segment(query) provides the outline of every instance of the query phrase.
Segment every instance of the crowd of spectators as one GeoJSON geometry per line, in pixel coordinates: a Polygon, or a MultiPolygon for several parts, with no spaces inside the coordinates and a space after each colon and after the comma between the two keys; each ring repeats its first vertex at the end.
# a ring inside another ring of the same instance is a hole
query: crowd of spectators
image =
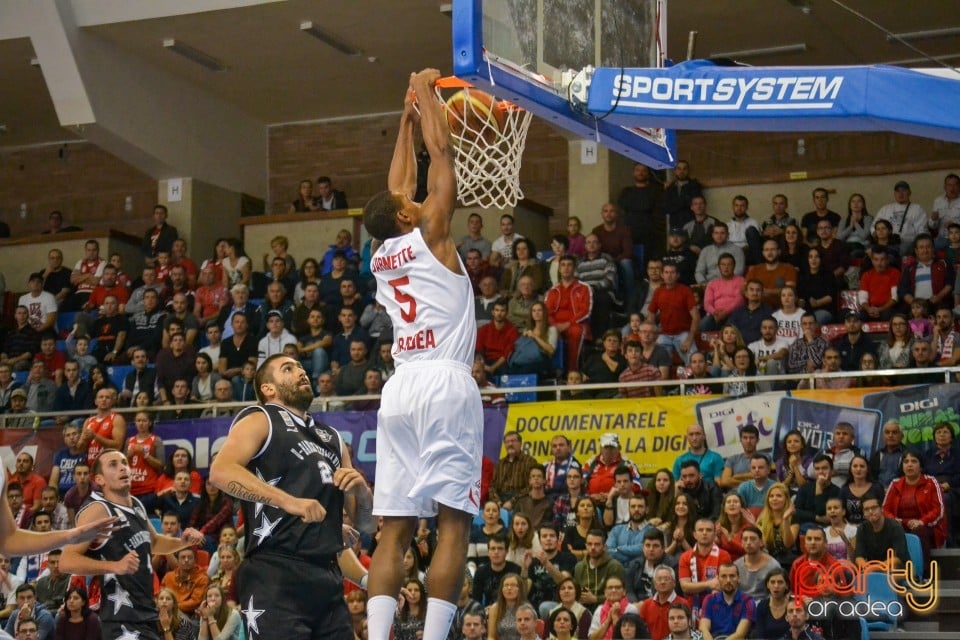
{"type": "MultiPolygon", "coordinates": [[[[687,386],[688,393],[743,395],[766,389],[748,378],[755,374],[935,367],[960,362],[954,314],[956,265],[960,252],[960,179],[951,173],[930,214],[911,202],[907,183],[895,184],[895,201],[870,218],[862,195],[851,196],[847,218],[828,210],[828,192],[815,189],[812,210],[795,223],[781,194],[763,224],[750,218],[747,197],[735,197],[729,223],[709,216],[701,189],[681,162],[674,182],[660,189],[642,165],[618,202],[601,207],[602,223],[584,237],[577,217],[542,255],[505,214],[493,242],[483,237],[483,219],[474,213],[459,247],[476,294],[477,346],[473,374],[480,388],[490,388],[502,373],[611,384],[591,397],[642,397],[663,392],[659,388],[618,385],[683,377],[717,382],[687,386]],[[887,337],[875,342],[864,328],[887,321],[887,337]],[[843,322],[831,342],[821,327],[843,322]]],[[[470,538],[470,566],[451,637],[528,638],[544,632],[558,638],[798,637],[848,637],[848,620],[819,618],[815,631],[789,594],[810,571],[842,559],[885,559],[886,548],[907,559],[905,532],[918,536],[923,552],[957,542],[953,515],[960,475],[954,428],[939,423],[929,452],[904,448],[899,424],[884,425],[884,447],[867,460],[856,447],[850,425],[836,425],[833,449],[813,453],[798,432],[789,433],[778,461],[757,452],[757,429],[746,426],[739,435],[743,453],[723,459],[707,448],[701,425],[687,432],[687,451],[645,483],[612,432],[601,436],[597,457],[580,464],[563,435],[553,438],[553,459],[541,467],[523,448],[518,433],[504,435],[505,458],[485,466],[484,506],[470,538]]],[[[105,447],[126,450],[134,473],[134,492],[170,535],[189,525],[207,534],[205,547],[154,558],[161,624],[177,638],[209,637],[212,628],[237,630],[234,570],[243,557],[231,500],[201,479],[186,448],[167,452],[153,421],[200,417],[196,404],[252,402],[256,364],[279,351],[300,359],[331,408],[377,409],[377,399],[349,400],[350,395],[376,395],[392,371],[392,328],[368,278],[369,245],[356,249],[349,230],[341,230],[323,255],[296,262],[283,235],[274,238],[259,270],[236,238],[219,239],[208,258],[192,259],[160,204],[143,239],[143,267],[128,275],[118,254],[104,260],[92,239],[71,270],[58,249],[50,249],[45,267],[30,275],[0,349],[0,401],[5,426],[38,426],[34,414],[59,410],[64,443],[48,479],[34,473],[32,456],[21,451],[5,495],[21,528],[67,528],[91,490],[90,463],[105,447]],[[118,407],[135,407],[132,436],[118,407]],[[127,367],[119,384],[107,368],[127,367]]],[[[56,628],[91,629],[97,624],[86,583],[60,574],[55,553],[5,560],[8,627],[18,632],[33,621],[46,639],[56,628]]],[[[425,611],[424,572],[428,572],[435,534],[426,520],[411,545],[407,580],[398,603],[396,638],[417,637],[425,611]]],[[[344,197],[328,184],[318,199],[306,180],[293,210],[307,211],[344,197]]],[[[358,636],[362,637],[363,597],[347,593],[358,636]]],[[[817,378],[818,388],[854,384],[851,379],[817,378]]],[[[376,544],[376,538],[356,543],[361,563],[376,544]]],[[[910,375],[910,383],[943,380],[922,372],[910,375]]],[[[860,376],[863,384],[882,384],[880,376],[860,376]]]]}
{"type": "MultiPolygon", "coordinates": [[[[685,385],[684,392],[738,395],[786,387],[787,383],[751,382],[750,375],[925,368],[960,363],[955,317],[960,304],[956,289],[960,251],[960,178],[950,173],[929,214],[911,199],[907,182],[895,183],[894,201],[870,216],[863,195],[851,195],[846,217],[830,210],[827,189],[814,189],[811,212],[794,217],[783,194],[774,196],[769,217],[751,218],[748,197],[736,195],[726,222],[708,213],[702,188],[681,161],[671,183],[661,188],[642,164],[618,200],[600,207],[601,223],[584,236],[579,218],[571,217],[567,235],[554,235],[549,250],[539,252],[507,213],[500,217],[497,238],[485,238],[483,217],[472,213],[458,246],[476,295],[478,385],[499,386],[503,374],[610,384],[690,378],[717,382],[685,385]],[[656,233],[662,220],[670,220],[662,244],[656,233]]],[[[162,418],[199,416],[190,404],[250,400],[256,364],[283,350],[302,361],[322,398],[377,394],[392,371],[390,319],[375,299],[369,268],[370,243],[358,249],[349,230],[341,229],[322,255],[295,260],[284,236],[275,237],[260,261],[250,258],[237,238],[219,238],[209,257],[191,256],[160,204],[142,241],[143,264],[126,273],[118,253],[104,259],[93,239],[70,270],[60,250],[50,249],[45,266],[30,275],[0,342],[0,405],[6,425],[29,424],[31,412],[92,410],[98,385],[118,387],[120,406],[177,406],[162,418]],[[107,375],[106,367],[126,367],[124,380],[107,375]]],[[[299,212],[346,206],[345,196],[324,178],[304,182],[292,209],[299,212]]],[[[815,385],[824,388],[890,382],[881,376],[817,377],[815,385]]],[[[671,392],[671,387],[614,387],[587,395],[634,397],[671,392]]],[[[375,409],[376,401],[336,400],[333,407],[375,409]]],[[[918,373],[892,382],[942,381],[938,374],[918,373]]],[[[62,213],[52,212],[50,233],[63,227],[62,213]]]]}

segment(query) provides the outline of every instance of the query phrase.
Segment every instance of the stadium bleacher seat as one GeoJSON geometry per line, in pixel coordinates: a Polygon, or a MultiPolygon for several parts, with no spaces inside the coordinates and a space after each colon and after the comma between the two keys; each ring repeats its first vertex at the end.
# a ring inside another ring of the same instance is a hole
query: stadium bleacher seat
{"type": "Polygon", "coordinates": [[[107,372],[111,380],[119,390],[123,388],[124,380],[127,374],[133,371],[134,367],[130,365],[107,366],[107,372]]]}

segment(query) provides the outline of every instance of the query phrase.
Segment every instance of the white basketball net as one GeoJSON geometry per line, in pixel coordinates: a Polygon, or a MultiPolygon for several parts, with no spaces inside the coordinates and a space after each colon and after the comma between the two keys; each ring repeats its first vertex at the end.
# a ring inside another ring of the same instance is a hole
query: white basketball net
{"type": "MultiPolygon", "coordinates": [[[[464,206],[475,206],[501,209],[515,206],[523,196],[519,178],[522,156],[532,114],[512,104],[502,103],[505,114],[503,129],[499,131],[484,115],[474,110],[472,101],[464,100],[467,111],[465,119],[460,113],[452,112],[454,117],[459,121],[462,129],[459,135],[451,130],[451,137],[455,151],[455,169],[458,186],[458,198],[464,206]]],[[[440,88],[436,86],[436,94],[446,115],[446,104],[440,88]]],[[[478,90],[470,88],[462,88],[467,93],[478,90]]]]}

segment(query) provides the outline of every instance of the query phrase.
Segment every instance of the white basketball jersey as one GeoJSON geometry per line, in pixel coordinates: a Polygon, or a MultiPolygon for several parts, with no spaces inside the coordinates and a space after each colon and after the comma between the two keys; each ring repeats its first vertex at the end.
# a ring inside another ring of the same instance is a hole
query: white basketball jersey
{"type": "Polygon", "coordinates": [[[371,269],[377,280],[377,301],[385,307],[392,321],[394,333],[393,357],[398,365],[408,362],[430,360],[455,360],[471,366],[476,345],[476,326],[472,288],[461,261],[462,274],[456,274],[437,260],[425,242],[419,229],[415,229],[408,234],[386,240],[371,258],[371,269]]]}

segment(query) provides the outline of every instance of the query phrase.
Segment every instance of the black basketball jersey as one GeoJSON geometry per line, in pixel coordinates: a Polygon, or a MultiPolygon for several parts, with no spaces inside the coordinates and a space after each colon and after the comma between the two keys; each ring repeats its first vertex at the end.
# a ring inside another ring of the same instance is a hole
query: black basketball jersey
{"type": "Polygon", "coordinates": [[[308,415],[305,421],[276,403],[244,408],[235,418],[234,425],[255,410],[265,412],[269,423],[269,433],[263,446],[247,465],[247,469],[263,481],[297,498],[316,499],[326,510],[326,518],[320,523],[304,523],[299,516],[292,516],[278,507],[245,501],[241,503],[245,525],[245,555],[272,553],[318,563],[331,560],[343,549],[342,536],[343,493],[333,484],[333,474],[341,465],[341,437],[334,428],[316,422],[308,415]]]}
{"type": "Polygon", "coordinates": [[[117,561],[132,551],[136,551],[140,559],[139,569],[135,574],[129,575],[104,574],[102,578],[102,593],[99,617],[104,622],[131,622],[146,623],[156,621],[158,616],[153,595],[153,569],[151,561],[151,535],[146,510],[137,498],[133,497],[131,507],[109,502],[100,492],[93,492],[85,505],[80,510],[79,514],[94,504],[102,504],[111,516],[118,518],[117,530],[98,547],[95,542],[90,545],[85,555],[96,560],[117,561]]]}

